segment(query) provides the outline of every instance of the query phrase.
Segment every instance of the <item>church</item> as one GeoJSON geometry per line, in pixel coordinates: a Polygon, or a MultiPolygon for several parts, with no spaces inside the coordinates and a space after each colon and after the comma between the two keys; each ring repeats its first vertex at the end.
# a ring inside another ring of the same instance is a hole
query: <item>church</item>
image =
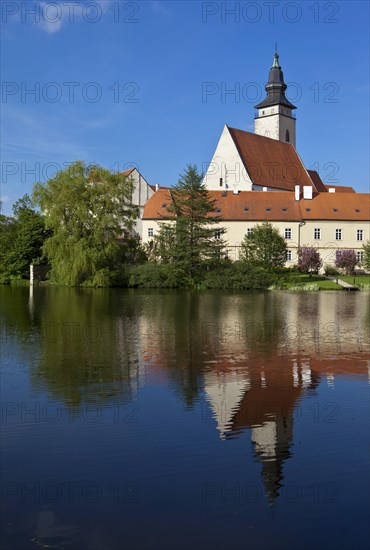
{"type": "MultiPolygon", "coordinates": [[[[204,178],[204,183],[216,205],[216,214],[222,218],[220,225],[226,229],[224,239],[227,243],[227,254],[231,259],[238,260],[242,239],[258,223],[270,221],[287,241],[287,266],[297,264],[297,249],[301,246],[314,246],[319,252],[324,264],[334,264],[336,249],[355,249],[360,266],[363,258],[362,244],[370,238],[370,194],[358,193],[350,186],[325,185],[317,172],[306,168],[296,149],[296,107],[285,97],[287,88],[277,52],[275,52],[267,83],[265,99],[255,106],[254,133],[230,127],[225,125],[204,178]]],[[[140,223],[140,233],[144,243],[148,243],[158,232],[171,200],[171,188],[159,188],[152,190],[142,209],[142,219],[140,223]]],[[[220,233],[215,229],[215,239],[220,238],[220,233]]]]}

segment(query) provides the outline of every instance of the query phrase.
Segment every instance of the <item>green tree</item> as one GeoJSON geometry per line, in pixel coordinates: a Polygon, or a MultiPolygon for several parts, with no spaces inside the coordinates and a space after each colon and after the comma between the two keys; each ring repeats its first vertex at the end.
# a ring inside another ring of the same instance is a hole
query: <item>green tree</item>
{"type": "Polygon", "coordinates": [[[35,184],[33,198],[45,213],[46,227],[52,231],[52,235],[45,241],[43,249],[51,265],[51,279],[58,283],[73,286],[83,285],[109,286],[111,278],[111,270],[122,267],[125,262],[125,246],[122,246],[122,240],[129,237],[139,210],[131,202],[133,189],[131,180],[121,173],[115,174],[97,165],[88,165],[81,161],[76,161],[65,170],[59,172],[51,179],[44,184],[35,184]]]}
{"type": "Polygon", "coordinates": [[[241,258],[245,261],[267,269],[284,267],[286,260],[286,243],[284,238],[280,235],[279,231],[268,222],[255,225],[252,231],[244,237],[241,247],[241,258]]]}
{"type": "Polygon", "coordinates": [[[48,234],[45,228],[44,217],[33,208],[29,195],[25,195],[17,201],[13,207],[13,216],[9,217],[2,215],[0,217],[0,239],[1,243],[0,248],[0,278],[2,282],[9,282],[13,279],[29,279],[29,265],[35,262],[39,262],[42,256],[42,246],[48,234]]]}
{"type": "Polygon", "coordinates": [[[370,241],[365,242],[362,247],[364,252],[364,257],[362,263],[363,267],[367,270],[370,270],[370,241]]]}
{"type": "Polygon", "coordinates": [[[188,165],[184,174],[180,178],[176,186],[170,191],[171,201],[167,208],[168,215],[161,225],[159,233],[154,240],[154,254],[163,263],[170,264],[177,273],[180,280],[185,281],[189,284],[200,281],[206,268],[211,268],[219,262],[225,245],[222,236],[226,230],[219,226],[221,219],[216,212],[216,202],[211,197],[203,182],[203,175],[199,173],[196,166],[188,165]]]}

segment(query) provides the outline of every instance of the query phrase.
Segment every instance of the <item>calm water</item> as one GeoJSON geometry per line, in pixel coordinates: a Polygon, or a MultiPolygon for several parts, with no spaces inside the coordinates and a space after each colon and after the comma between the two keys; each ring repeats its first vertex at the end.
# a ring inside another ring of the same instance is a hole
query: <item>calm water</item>
{"type": "Polygon", "coordinates": [[[369,549],[369,332],[370,318],[369,293],[326,292],[312,293],[247,293],[167,291],[83,290],[56,288],[35,288],[31,296],[28,288],[0,288],[1,303],[2,379],[2,430],[1,517],[2,549],[66,548],[71,550],[262,549],[369,549]]]}

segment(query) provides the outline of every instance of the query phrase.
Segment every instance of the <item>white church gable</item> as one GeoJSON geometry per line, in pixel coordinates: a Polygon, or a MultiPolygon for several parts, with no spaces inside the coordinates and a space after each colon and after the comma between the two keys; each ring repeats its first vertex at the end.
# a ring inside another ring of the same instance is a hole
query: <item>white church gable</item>
{"type": "Polygon", "coordinates": [[[245,167],[234,142],[230,134],[228,127],[225,125],[215,152],[207,170],[204,180],[206,187],[210,190],[232,190],[248,191],[252,190],[252,181],[245,167]]]}

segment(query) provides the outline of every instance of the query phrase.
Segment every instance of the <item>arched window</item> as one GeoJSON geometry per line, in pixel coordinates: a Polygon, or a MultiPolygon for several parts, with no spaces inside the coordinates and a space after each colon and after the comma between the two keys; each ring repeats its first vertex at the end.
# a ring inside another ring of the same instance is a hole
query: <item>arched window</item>
{"type": "Polygon", "coordinates": [[[290,140],[289,130],[286,130],[286,142],[288,142],[289,144],[290,140]]]}

